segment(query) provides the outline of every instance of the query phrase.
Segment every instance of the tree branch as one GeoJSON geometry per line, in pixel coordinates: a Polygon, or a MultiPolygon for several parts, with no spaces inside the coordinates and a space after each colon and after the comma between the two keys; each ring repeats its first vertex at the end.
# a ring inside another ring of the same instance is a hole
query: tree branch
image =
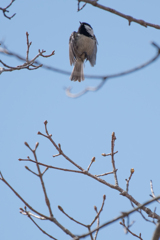
{"type": "Polygon", "coordinates": [[[1,8],[0,6],[0,10],[2,10],[4,17],[8,18],[9,19],[13,18],[16,14],[15,12],[11,17],[10,17],[5,14],[10,11],[8,10],[7,10],[12,4],[15,0],[11,0],[10,4],[8,5],[4,8],[1,8]]]}
{"type": "Polygon", "coordinates": [[[30,206],[20,195],[16,192],[14,188],[12,188],[10,184],[6,181],[2,175],[1,171],[0,174],[0,180],[2,180],[15,194],[28,208],[34,212],[47,220],[48,220],[54,223],[63,231],[68,235],[69,235],[73,238],[76,236],[73,234],[67,229],[56,220],[57,219],[53,217],[49,217],[39,212],[30,206]]]}
{"type": "MultiPolygon", "coordinates": [[[[147,205],[159,199],[160,199],[160,195],[155,198],[148,201],[143,204],[139,205],[138,207],[127,212],[124,212],[119,216],[103,224],[97,228],[96,228],[90,232],[90,233],[94,233],[95,232],[99,229],[101,229],[110,224],[119,220],[120,219],[124,218],[130,215],[139,209],[143,209],[145,206],[146,205],[147,205]]],[[[89,234],[89,233],[85,233],[87,234],[80,235],[73,238],[71,239],[74,240],[79,240],[79,239],[87,237],[89,234]]],[[[158,240],[158,238],[154,239],[151,240],[158,240]]]]}
{"type": "MultiPolygon", "coordinates": [[[[45,57],[49,57],[54,55],[55,51],[54,51],[49,55],[45,55],[43,54],[47,51],[41,50],[43,51],[38,50],[39,52],[32,60],[28,60],[29,58],[29,50],[32,43],[33,42],[29,42],[29,36],[28,32],[26,32],[27,46],[26,59],[24,60],[25,62],[24,64],[16,66],[17,67],[13,67],[8,65],[1,60],[0,59],[0,63],[5,67],[0,67],[0,74],[4,72],[11,72],[17,70],[27,69],[30,70],[34,70],[40,67],[42,67],[42,64],[38,64],[38,66],[35,60],[40,56],[45,57]],[[35,64],[37,65],[34,65],[35,64]]],[[[5,49],[0,49],[0,52],[4,52],[3,53],[7,54],[7,49],[3,48],[5,49]]]]}
{"type": "Polygon", "coordinates": [[[114,78],[126,75],[137,71],[145,67],[146,67],[152,63],[156,60],[157,60],[160,54],[160,48],[156,43],[152,42],[151,44],[155,47],[156,47],[157,51],[156,55],[148,61],[136,67],[129,70],[114,74],[108,75],[99,76],[85,75],[85,78],[100,79],[101,79],[101,82],[95,87],[93,87],[89,86],[85,88],[85,89],[78,93],[72,93],[70,87],[66,88],[66,95],[69,97],[73,98],[77,98],[82,96],[87,93],[91,91],[93,92],[97,91],[102,87],[103,87],[106,82],[111,78],[114,78]]]}
{"type": "Polygon", "coordinates": [[[95,0],[78,0],[78,2],[82,2],[90,4],[93,6],[98,8],[109,12],[119,16],[123,18],[128,20],[129,25],[131,25],[131,22],[135,22],[135,23],[139,24],[144,27],[149,27],[147,26],[152,27],[158,29],[160,29],[160,25],[150,23],[140,19],[137,19],[129,15],[127,15],[115,10],[115,9],[110,8],[97,3],[99,1],[95,0]]]}

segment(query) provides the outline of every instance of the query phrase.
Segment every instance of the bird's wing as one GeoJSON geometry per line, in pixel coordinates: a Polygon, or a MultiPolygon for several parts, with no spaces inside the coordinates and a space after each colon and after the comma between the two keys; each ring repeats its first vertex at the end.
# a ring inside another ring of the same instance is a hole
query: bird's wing
{"type": "Polygon", "coordinates": [[[91,66],[94,66],[96,63],[96,59],[97,49],[97,45],[98,43],[96,37],[93,38],[95,38],[94,41],[95,39],[95,44],[92,55],[87,59],[90,61],[91,66]]]}
{"type": "Polygon", "coordinates": [[[69,42],[69,53],[70,65],[74,64],[76,59],[74,48],[75,48],[74,39],[75,41],[75,36],[76,32],[73,32],[70,37],[69,42]]]}

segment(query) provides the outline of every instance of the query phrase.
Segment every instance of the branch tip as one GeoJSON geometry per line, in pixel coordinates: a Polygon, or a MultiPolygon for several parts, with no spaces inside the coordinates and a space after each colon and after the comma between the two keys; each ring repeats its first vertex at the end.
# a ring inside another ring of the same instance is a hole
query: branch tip
{"type": "Polygon", "coordinates": [[[30,148],[29,144],[26,142],[24,142],[25,145],[29,148],[30,148]]]}
{"type": "Polygon", "coordinates": [[[97,213],[97,208],[98,207],[94,206],[94,209],[97,213]]]}
{"type": "Polygon", "coordinates": [[[39,142],[36,142],[35,149],[36,150],[39,145],[39,142]]]}
{"type": "Polygon", "coordinates": [[[63,208],[62,207],[58,205],[58,209],[63,212],[64,212],[63,208]]]}
{"type": "Polygon", "coordinates": [[[47,125],[48,121],[46,120],[45,119],[44,124],[47,125]]]}

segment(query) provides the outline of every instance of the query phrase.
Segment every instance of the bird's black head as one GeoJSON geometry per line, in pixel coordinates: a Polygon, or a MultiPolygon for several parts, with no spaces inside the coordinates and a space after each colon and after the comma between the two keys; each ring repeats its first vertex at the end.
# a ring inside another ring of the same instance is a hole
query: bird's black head
{"type": "Polygon", "coordinates": [[[78,30],[78,33],[82,34],[88,37],[93,37],[94,35],[93,30],[91,26],[92,25],[87,24],[89,23],[82,22],[82,24],[80,21],[80,26],[78,30]]]}

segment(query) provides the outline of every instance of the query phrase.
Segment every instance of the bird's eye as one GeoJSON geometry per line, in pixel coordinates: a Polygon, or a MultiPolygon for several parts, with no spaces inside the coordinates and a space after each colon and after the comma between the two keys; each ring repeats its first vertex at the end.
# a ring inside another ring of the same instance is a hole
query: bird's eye
{"type": "Polygon", "coordinates": [[[84,25],[85,28],[88,33],[93,37],[94,35],[93,29],[89,26],[88,25],[84,25]]]}

